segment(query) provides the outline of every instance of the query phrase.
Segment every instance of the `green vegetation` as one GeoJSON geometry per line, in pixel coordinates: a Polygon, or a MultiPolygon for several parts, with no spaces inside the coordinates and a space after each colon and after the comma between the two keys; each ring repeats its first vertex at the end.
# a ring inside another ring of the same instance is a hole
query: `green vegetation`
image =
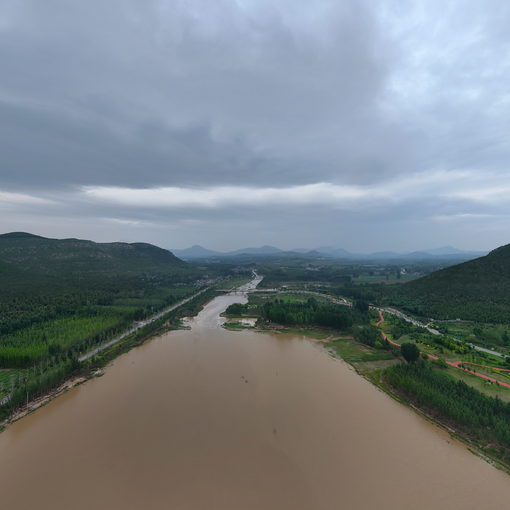
{"type": "Polygon", "coordinates": [[[386,343],[381,337],[379,330],[375,327],[371,325],[355,328],[353,332],[355,339],[364,344],[373,347],[386,347],[386,343]]]}
{"type": "Polygon", "coordinates": [[[0,400],[9,394],[10,394],[15,385],[19,375],[23,373],[23,370],[5,369],[0,371],[0,400]]]}
{"type": "Polygon", "coordinates": [[[493,251],[486,256],[444,269],[419,279],[391,289],[387,298],[391,302],[418,315],[432,317],[440,319],[454,319],[458,318],[473,320],[484,323],[493,322],[499,323],[510,322],[510,294],[508,290],[510,286],[510,245],[506,245],[493,251]]]}
{"type": "Polygon", "coordinates": [[[342,337],[332,342],[328,343],[328,349],[338,357],[343,358],[346,362],[354,364],[387,360],[394,360],[394,355],[390,352],[364,345],[349,337],[342,337]]]}
{"type": "Polygon", "coordinates": [[[510,391],[504,387],[490,382],[467,372],[450,367],[443,362],[441,365],[438,361],[431,361],[431,364],[441,369],[441,371],[450,377],[455,380],[461,380],[470,386],[489,396],[497,397],[506,402],[510,402],[510,391]]]}
{"type": "Polygon", "coordinates": [[[405,342],[407,343],[402,343],[400,349],[401,349],[401,353],[405,360],[409,363],[414,363],[420,358],[420,352],[415,343],[405,342]]]}
{"type": "MultiPolygon", "coordinates": [[[[450,427],[454,427],[460,436],[474,440],[486,453],[509,464],[510,432],[510,391],[502,386],[461,370],[463,366],[501,382],[510,383],[510,373],[501,370],[510,367],[510,363],[503,358],[474,350],[468,343],[496,347],[503,352],[510,347],[510,327],[504,323],[504,314],[499,313],[507,306],[510,313],[510,279],[506,282],[504,262],[505,253],[494,254],[490,270],[481,275],[463,270],[462,280],[451,292],[448,271],[455,275],[460,267],[480,264],[474,261],[450,268],[409,283],[403,283],[403,277],[397,285],[365,283],[369,281],[381,281],[382,267],[366,268],[337,264],[299,266],[297,262],[266,264],[269,276],[262,284],[268,288],[279,288],[279,295],[251,295],[248,305],[232,311],[241,316],[257,313],[266,321],[290,327],[284,331],[299,332],[298,328],[308,328],[307,336],[324,339],[330,352],[352,364],[360,374],[392,394],[391,388],[439,421],[450,427]],[[390,314],[384,314],[386,320],[376,327],[376,313],[366,310],[368,304],[393,304],[402,306],[407,303],[413,312],[428,316],[422,309],[412,308],[418,301],[408,297],[406,288],[419,285],[446,273],[448,277],[443,289],[435,294],[434,288],[425,286],[419,298],[424,304],[429,299],[446,312],[441,317],[451,320],[437,321],[429,325],[443,333],[437,335],[390,314]],[[318,319],[314,314],[314,306],[342,308],[350,314],[350,320],[340,326],[318,319]],[[318,292],[332,297],[348,297],[353,303],[352,309],[334,305],[326,298],[311,299],[295,290],[318,292]],[[455,310],[464,307],[468,300],[473,300],[478,313],[474,320],[493,320],[493,324],[474,322],[469,312],[462,315],[455,310]],[[381,337],[382,332],[402,347],[392,346],[381,337]],[[496,292],[492,290],[498,279],[503,282],[496,292]],[[462,322],[454,319],[463,316],[471,321],[462,322]],[[459,368],[446,364],[460,361],[459,368]],[[406,359],[408,363],[399,363],[397,358],[406,359]]],[[[258,272],[265,274],[266,270],[259,267],[258,272]]]]}
{"type": "Polygon", "coordinates": [[[462,381],[453,381],[450,377],[431,367],[429,363],[418,363],[416,364],[399,364],[386,369],[384,373],[385,380],[394,388],[400,391],[420,407],[427,409],[439,416],[452,421],[467,434],[475,439],[500,445],[503,449],[504,457],[508,460],[510,441],[510,404],[483,394],[462,381]]]}
{"type": "Polygon", "coordinates": [[[173,256],[170,252],[154,246],[141,243],[130,244],[122,243],[96,243],[74,239],[64,240],[48,239],[28,234],[15,233],[0,235],[0,282],[2,289],[0,296],[0,335],[8,334],[35,324],[89,310],[91,315],[97,314],[97,307],[127,304],[141,310],[141,315],[150,313],[151,309],[161,308],[175,300],[174,291],[179,291],[179,286],[189,286],[200,276],[200,272],[173,256]]]}
{"type": "Polygon", "coordinates": [[[227,329],[235,329],[233,330],[242,329],[250,329],[253,327],[249,325],[238,321],[230,321],[223,324],[223,326],[227,329]]]}
{"type": "Polygon", "coordinates": [[[488,324],[476,323],[469,321],[436,321],[434,326],[445,334],[459,339],[465,342],[469,342],[488,347],[496,348],[502,350],[510,349],[510,326],[507,324],[488,324]]]}
{"type": "Polygon", "coordinates": [[[265,303],[261,308],[260,313],[265,320],[285,325],[314,325],[334,328],[342,330],[351,327],[353,323],[353,312],[347,307],[328,303],[324,304],[320,303],[314,298],[308,298],[306,302],[286,302],[280,299],[265,303]]]}
{"type": "MultiPolygon", "coordinates": [[[[10,400],[3,405],[0,414],[4,416],[27,398],[35,397],[60,383],[77,371],[84,369],[77,360],[81,354],[123,332],[135,321],[142,320],[196,292],[200,285],[210,284],[222,277],[247,273],[223,268],[195,267],[178,259],[168,251],[146,243],[98,243],[74,239],[49,239],[24,233],[0,234],[0,374],[0,399],[10,395],[10,400]]],[[[203,301],[198,299],[187,303],[179,313],[193,314],[203,301]]],[[[206,299],[212,295],[207,292],[199,297],[206,299]]],[[[158,320],[149,330],[160,325],[158,320]]]]}
{"type": "Polygon", "coordinates": [[[312,260],[308,258],[288,257],[276,259],[251,261],[250,267],[255,267],[258,273],[265,276],[260,288],[272,288],[286,286],[289,290],[296,289],[322,290],[338,295],[351,296],[346,292],[351,291],[355,294],[365,294],[373,296],[380,293],[383,295],[388,284],[396,283],[400,284],[415,279],[453,264],[455,260],[419,261],[362,261],[330,260],[326,259],[312,260]]]}
{"type": "Polygon", "coordinates": [[[95,370],[104,366],[118,355],[140,344],[157,333],[172,329],[179,325],[181,317],[194,315],[200,311],[204,303],[216,295],[215,289],[209,289],[198,296],[179,309],[175,310],[153,322],[149,324],[81,364],[77,362],[77,359],[64,352],[36,364],[28,369],[18,370],[0,370],[0,396],[10,395],[10,399],[0,408],[0,420],[6,418],[17,408],[23,405],[27,401],[40,396],[55,388],[71,377],[76,375],[88,376],[95,370]]]}
{"type": "Polygon", "coordinates": [[[249,306],[238,303],[234,303],[234,304],[228,306],[225,312],[225,315],[230,316],[239,316],[247,312],[248,311],[248,307],[249,306]]]}
{"type": "Polygon", "coordinates": [[[0,367],[27,367],[31,366],[45,357],[58,355],[63,351],[72,348],[77,351],[81,350],[86,346],[108,337],[111,333],[115,332],[122,322],[119,315],[103,315],[88,316],[64,317],[52,320],[25,328],[0,338],[0,367]]]}

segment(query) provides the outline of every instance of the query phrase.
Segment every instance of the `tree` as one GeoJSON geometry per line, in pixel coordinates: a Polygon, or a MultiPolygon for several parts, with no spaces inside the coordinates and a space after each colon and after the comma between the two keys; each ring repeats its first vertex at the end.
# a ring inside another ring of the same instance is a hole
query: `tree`
{"type": "Polygon", "coordinates": [[[355,338],[359,341],[365,344],[370,346],[374,346],[377,341],[380,337],[380,333],[379,333],[378,329],[373,326],[367,326],[355,329],[354,334],[355,338]]]}
{"type": "Polygon", "coordinates": [[[420,355],[420,352],[415,343],[403,343],[401,346],[401,353],[404,358],[407,362],[413,362],[417,361],[420,355]]]}
{"type": "Polygon", "coordinates": [[[369,310],[369,303],[366,301],[362,299],[356,299],[354,303],[354,309],[355,309],[362,313],[367,313],[369,310]]]}

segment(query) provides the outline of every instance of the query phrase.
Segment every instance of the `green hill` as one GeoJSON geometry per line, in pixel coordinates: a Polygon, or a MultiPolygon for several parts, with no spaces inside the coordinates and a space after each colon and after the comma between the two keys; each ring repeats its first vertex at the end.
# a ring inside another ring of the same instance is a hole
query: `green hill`
{"type": "Polygon", "coordinates": [[[392,289],[393,294],[391,300],[395,304],[420,315],[443,319],[468,319],[484,322],[510,322],[510,244],[496,249],[485,256],[435,272],[422,278],[402,285],[398,288],[392,289]]]}
{"type": "Polygon", "coordinates": [[[167,271],[184,268],[187,264],[176,257],[170,252],[150,244],[142,243],[96,243],[92,241],[73,239],[51,239],[20,232],[7,233],[0,236],[0,262],[15,264],[26,270],[33,270],[44,273],[57,273],[61,276],[66,275],[90,273],[110,273],[137,272],[151,270],[158,270],[167,271]]]}
{"type": "Polygon", "coordinates": [[[116,310],[128,315],[136,309],[141,310],[160,308],[180,294],[200,276],[197,269],[177,258],[171,252],[147,243],[96,243],[92,241],[73,239],[52,239],[21,232],[0,235],[0,336],[50,319],[80,313],[99,314],[99,307],[114,306],[130,301],[130,309],[116,310]]]}

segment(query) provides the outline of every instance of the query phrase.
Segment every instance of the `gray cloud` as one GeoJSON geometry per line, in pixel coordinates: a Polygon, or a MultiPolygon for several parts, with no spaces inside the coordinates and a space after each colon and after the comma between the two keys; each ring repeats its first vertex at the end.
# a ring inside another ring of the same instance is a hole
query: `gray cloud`
{"type": "MultiPolygon", "coordinates": [[[[42,234],[100,237],[104,240],[120,235],[175,247],[198,242],[218,248],[231,240],[223,231],[249,224],[252,244],[271,242],[290,246],[303,245],[340,243],[351,249],[404,249],[455,241],[462,247],[489,247],[506,242],[503,226],[510,213],[507,203],[510,117],[508,28],[510,9],[505,2],[459,2],[417,1],[406,4],[393,0],[295,2],[288,0],[155,1],[115,0],[106,3],[55,0],[0,1],[0,205],[2,230],[39,230],[42,234]],[[463,225],[477,229],[479,246],[463,225]]],[[[230,248],[244,243],[241,234],[230,248]]]]}

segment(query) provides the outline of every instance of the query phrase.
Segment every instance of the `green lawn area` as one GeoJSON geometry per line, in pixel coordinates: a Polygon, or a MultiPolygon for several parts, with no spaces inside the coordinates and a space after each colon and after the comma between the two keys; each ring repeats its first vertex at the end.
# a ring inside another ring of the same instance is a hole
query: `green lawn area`
{"type": "Polygon", "coordinates": [[[350,363],[353,362],[364,362],[384,360],[391,360],[395,358],[391,353],[383,350],[373,348],[369,346],[362,344],[351,338],[343,337],[328,343],[327,346],[335,355],[350,363]]]}
{"type": "Polygon", "coordinates": [[[452,367],[448,367],[447,369],[439,369],[454,379],[461,380],[465,382],[465,383],[490,396],[497,397],[506,402],[510,402],[510,389],[499,386],[484,380],[483,379],[452,367]]]}
{"type": "Polygon", "coordinates": [[[242,329],[253,329],[253,326],[248,325],[240,322],[236,322],[235,321],[231,322],[225,322],[222,326],[226,329],[235,329],[233,330],[242,329]]]}

